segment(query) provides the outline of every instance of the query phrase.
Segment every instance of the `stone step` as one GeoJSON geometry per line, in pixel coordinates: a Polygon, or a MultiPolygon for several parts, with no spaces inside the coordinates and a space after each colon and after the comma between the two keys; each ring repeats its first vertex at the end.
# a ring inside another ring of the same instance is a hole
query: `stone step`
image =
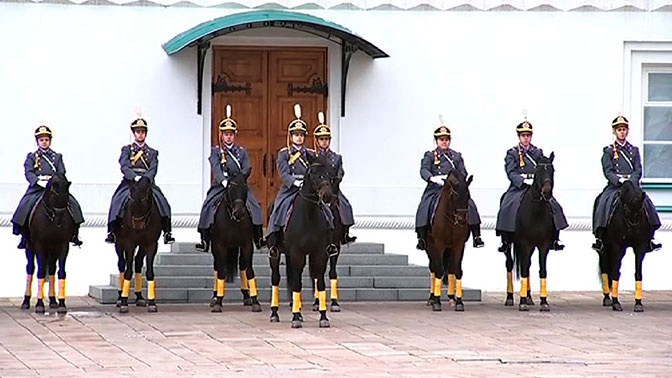
{"type": "MultiPolygon", "coordinates": [[[[336,268],[338,276],[369,277],[394,277],[400,279],[407,277],[425,277],[428,282],[429,272],[426,266],[410,265],[338,265],[336,268]]],[[[212,266],[182,265],[160,265],[153,267],[156,277],[184,276],[207,277],[212,276],[213,272],[212,266]]],[[[271,276],[271,268],[266,265],[252,266],[256,276],[265,277],[271,276]]],[[[285,265],[280,268],[281,275],[285,276],[285,265]]],[[[308,267],[303,270],[303,275],[308,275],[308,267]]]]}
{"type": "MultiPolygon", "coordinates": [[[[341,246],[341,254],[384,254],[384,244],[378,243],[358,242],[341,246]]],[[[178,242],[171,245],[170,252],[179,254],[184,253],[202,253],[195,250],[195,243],[178,242]]],[[[255,254],[267,254],[267,248],[262,248],[262,251],[255,251],[255,254]]]]}
{"type": "MultiPolygon", "coordinates": [[[[339,290],[339,301],[347,302],[358,301],[426,301],[428,294],[428,289],[413,288],[397,289],[343,288],[339,290]]],[[[188,288],[184,289],[170,288],[156,288],[157,303],[208,303],[212,295],[212,290],[203,288],[188,288]]],[[[98,285],[90,286],[89,295],[103,304],[115,304],[118,294],[117,288],[112,286],[98,285]]],[[[228,286],[224,300],[228,303],[242,303],[242,295],[237,287],[228,286]]],[[[480,290],[464,288],[462,298],[466,301],[481,301],[481,294],[480,290]]],[[[259,300],[267,311],[270,298],[271,288],[259,288],[259,300]]],[[[314,298],[311,289],[303,291],[303,300],[304,306],[312,302],[314,298]]],[[[287,290],[282,287],[281,292],[281,305],[285,306],[289,300],[287,290]]],[[[143,293],[146,299],[146,288],[143,293]]],[[[131,293],[131,301],[135,295],[131,293]]]]}
{"type": "MultiPolygon", "coordinates": [[[[369,254],[362,253],[360,254],[344,254],[339,256],[338,261],[338,265],[406,265],[408,262],[408,256],[404,255],[388,254],[369,254]]],[[[160,253],[156,255],[155,266],[162,265],[203,266],[201,265],[213,266],[213,259],[212,255],[203,253],[160,253]]],[[[253,255],[253,265],[268,265],[268,255],[258,253],[253,255]]]]}
{"type": "MultiPolygon", "coordinates": [[[[157,288],[212,288],[214,283],[214,277],[183,276],[163,277],[156,276],[155,279],[157,288]]],[[[346,288],[365,288],[384,287],[374,285],[375,277],[355,277],[346,276],[338,278],[339,287],[346,288]]],[[[267,276],[261,277],[256,277],[258,288],[267,287],[271,287],[271,277],[267,276]]],[[[110,277],[110,286],[118,286],[117,274],[112,274],[110,277]]],[[[302,282],[303,287],[312,287],[312,284],[308,276],[304,276],[302,282]]],[[[233,283],[227,283],[227,287],[239,287],[240,282],[237,276],[233,283]]],[[[146,278],[143,274],[142,286],[146,288],[147,282],[146,278]]],[[[330,285],[328,277],[325,277],[326,286],[330,285]]],[[[135,280],[131,279],[131,289],[135,284],[135,280]]],[[[281,285],[285,285],[284,276],[281,280],[281,285]]],[[[397,286],[387,286],[391,288],[399,288],[397,286]]],[[[391,285],[396,283],[390,282],[391,285]]],[[[382,283],[387,285],[387,282],[382,283]]]]}

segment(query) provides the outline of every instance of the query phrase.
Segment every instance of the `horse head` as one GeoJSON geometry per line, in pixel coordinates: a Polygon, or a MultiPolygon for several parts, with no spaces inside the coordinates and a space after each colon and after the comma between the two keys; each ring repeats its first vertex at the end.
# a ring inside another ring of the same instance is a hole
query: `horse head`
{"type": "Polygon", "coordinates": [[[623,183],[619,191],[618,196],[619,201],[622,205],[625,213],[625,219],[629,224],[633,225],[638,223],[643,210],[643,204],[645,197],[645,193],[636,185],[630,180],[623,181],[623,183]]]}
{"type": "Polygon", "coordinates": [[[468,188],[473,179],[473,175],[466,178],[459,172],[456,170],[452,170],[445,180],[445,182],[442,195],[446,195],[450,196],[453,211],[454,211],[455,224],[463,225],[467,225],[468,204],[470,197],[470,193],[468,188]]]}
{"type": "Polygon", "coordinates": [[[142,176],[140,180],[136,181],[131,181],[129,189],[130,196],[128,205],[130,210],[132,221],[132,228],[135,230],[141,230],[145,229],[152,211],[153,202],[151,181],[146,177],[142,176]]]}
{"type": "Polygon", "coordinates": [[[330,203],[334,195],[332,185],[332,181],[334,177],[330,162],[326,156],[322,155],[315,156],[308,154],[307,156],[309,167],[304,179],[304,184],[301,190],[302,190],[303,194],[310,196],[317,196],[318,202],[326,203],[330,203]]]}
{"type": "Polygon", "coordinates": [[[247,212],[246,204],[248,191],[247,177],[239,172],[235,172],[229,176],[229,182],[226,189],[226,197],[227,207],[230,208],[230,213],[231,219],[237,222],[244,218],[244,217],[247,212]]]}
{"type": "Polygon", "coordinates": [[[44,194],[45,210],[50,220],[56,223],[59,228],[63,220],[63,216],[66,212],[69,200],[69,188],[71,184],[67,179],[65,175],[61,173],[57,173],[52,176],[47,183],[45,195],[44,194]]]}
{"type": "Polygon", "coordinates": [[[554,155],[554,151],[548,157],[542,156],[537,163],[534,175],[534,179],[532,187],[540,193],[540,199],[549,202],[553,195],[552,193],[554,185],[554,169],[553,165],[554,155]]]}

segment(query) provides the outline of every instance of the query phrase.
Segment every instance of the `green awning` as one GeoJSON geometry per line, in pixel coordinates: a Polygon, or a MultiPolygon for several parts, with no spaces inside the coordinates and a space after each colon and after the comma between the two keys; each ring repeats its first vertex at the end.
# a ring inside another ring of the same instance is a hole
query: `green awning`
{"type": "Polygon", "coordinates": [[[371,43],[341,25],[304,13],[273,10],[260,10],[233,14],[202,23],[176,36],[161,46],[168,55],[172,55],[187,47],[197,46],[208,42],[216,37],[248,29],[272,27],[287,28],[318,35],[323,38],[331,40],[344,46],[350,45],[364,52],[373,58],[389,57],[386,53],[371,43]]]}

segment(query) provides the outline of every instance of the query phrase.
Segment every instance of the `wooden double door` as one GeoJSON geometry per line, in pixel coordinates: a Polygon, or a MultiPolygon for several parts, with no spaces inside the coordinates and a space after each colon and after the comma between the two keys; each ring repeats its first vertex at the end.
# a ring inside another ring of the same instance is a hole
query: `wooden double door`
{"type": "Polygon", "coordinates": [[[252,171],[248,183],[261,203],[264,214],[264,225],[268,216],[268,206],[274,199],[281,183],[276,167],[278,151],[287,145],[287,126],[294,118],[294,105],[298,103],[302,108],[302,119],[307,123],[309,134],[305,141],[306,146],[312,148],[312,130],[318,124],[317,115],[319,111],[327,112],[327,48],[267,48],[245,47],[214,47],[213,66],[212,145],[219,145],[219,122],[226,117],[226,105],[232,105],[232,117],[238,124],[237,143],[248,150],[252,171]]]}

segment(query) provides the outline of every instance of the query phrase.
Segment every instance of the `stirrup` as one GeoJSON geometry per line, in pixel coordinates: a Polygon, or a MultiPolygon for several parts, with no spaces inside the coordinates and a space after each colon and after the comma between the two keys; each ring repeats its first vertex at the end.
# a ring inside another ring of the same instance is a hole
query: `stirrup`
{"type": "Polygon", "coordinates": [[[116,241],[116,235],[112,232],[108,232],[107,236],[105,240],[106,243],[114,244],[116,241]]]}
{"type": "Polygon", "coordinates": [[[202,240],[201,242],[196,244],[195,247],[196,250],[200,252],[208,252],[209,250],[209,242],[202,240]]]}
{"type": "Polygon", "coordinates": [[[73,241],[72,239],[71,242],[73,245],[74,246],[79,247],[84,244],[83,243],[78,237],[74,238],[73,237],[73,241]]]}
{"type": "Polygon", "coordinates": [[[499,246],[498,249],[498,251],[504,253],[509,249],[510,243],[508,242],[502,241],[499,246]]]}
{"type": "Polygon", "coordinates": [[[601,253],[604,247],[604,246],[601,240],[600,239],[596,239],[596,241],[592,244],[591,248],[596,251],[596,252],[601,253]]]}
{"type": "Polygon", "coordinates": [[[662,247],[662,243],[659,243],[653,240],[651,240],[648,247],[649,251],[646,252],[649,252],[656,251],[661,249],[662,247]]]}
{"type": "Polygon", "coordinates": [[[564,250],[565,247],[564,244],[561,243],[560,240],[554,240],[552,243],[552,249],[558,251],[564,250]]]}
{"type": "Polygon", "coordinates": [[[270,246],[269,249],[269,255],[268,253],[269,259],[279,259],[280,255],[280,252],[278,247],[276,246],[270,246]]]}
{"type": "Polygon", "coordinates": [[[476,248],[480,248],[484,247],[484,242],[483,242],[481,237],[479,236],[477,236],[473,238],[473,247],[476,248]]]}
{"type": "Polygon", "coordinates": [[[416,249],[421,250],[426,250],[427,247],[425,239],[421,238],[418,238],[418,243],[417,241],[416,249]]]}
{"type": "Polygon", "coordinates": [[[333,257],[338,255],[339,253],[339,251],[335,244],[331,243],[326,248],[326,252],[329,257],[333,257]]]}
{"type": "Polygon", "coordinates": [[[172,244],[176,241],[175,240],[172,235],[171,232],[166,232],[164,235],[164,244],[172,244]]]}

